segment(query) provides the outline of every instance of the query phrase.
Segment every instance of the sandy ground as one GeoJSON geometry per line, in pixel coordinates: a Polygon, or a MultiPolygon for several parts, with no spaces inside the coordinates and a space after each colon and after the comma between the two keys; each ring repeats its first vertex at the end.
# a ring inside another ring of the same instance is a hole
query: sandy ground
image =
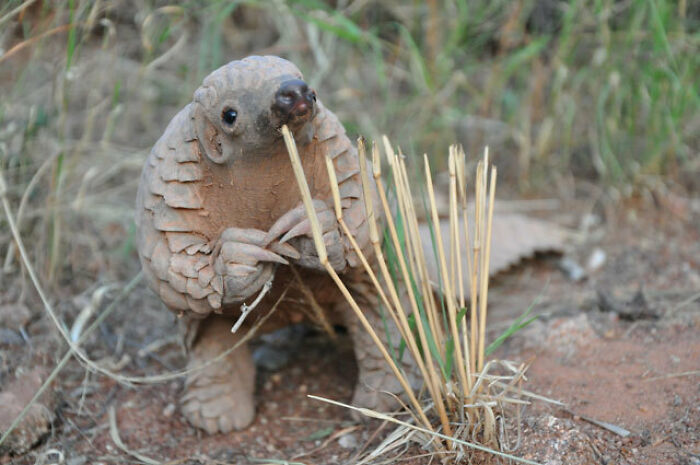
{"type": "MultiPolygon", "coordinates": [[[[537,401],[523,409],[517,455],[547,464],[700,464],[700,384],[698,380],[700,365],[700,234],[693,211],[685,220],[656,208],[627,205],[623,214],[578,236],[567,256],[584,266],[591,255],[605,253],[605,262],[576,283],[560,270],[558,257],[540,257],[498,277],[491,291],[490,329],[495,336],[541,295],[534,308],[541,318],[506,342],[495,357],[531,363],[525,389],[565,403],[564,407],[537,401]]],[[[0,463],[63,463],[74,465],[141,462],[120,449],[109,422],[112,409],[119,438],[128,450],[163,463],[209,464],[278,463],[330,464],[357,462],[357,455],[372,449],[391,428],[377,422],[355,423],[347,411],[306,398],[309,393],[343,401],[350,400],[356,369],[347,336],[335,344],[314,329],[299,329],[264,345],[258,379],[257,418],[248,430],[227,435],[203,436],[182,420],[175,403],[184,386],[181,379],[153,385],[128,386],[88,371],[72,360],[57,377],[20,439],[15,454],[0,456],[0,463]],[[35,439],[39,442],[24,452],[19,451],[35,439]]],[[[91,357],[123,374],[150,375],[184,367],[185,359],[177,343],[174,320],[148,291],[138,287],[101,326],[86,346],[91,357]]],[[[0,332],[3,395],[19,406],[32,395],[65,351],[37,300],[35,308],[26,308],[26,320],[11,324],[0,332]]],[[[432,463],[417,444],[401,451],[401,463],[432,463]]],[[[73,315],[91,296],[77,296],[58,307],[64,314],[73,315]]],[[[564,225],[575,226],[581,214],[556,217],[564,225]]],[[[482,456],[473,456],[476,463],[489,461],[482,456]]],[[[21,314],[4,306],[9,315],[21,314]]]]}

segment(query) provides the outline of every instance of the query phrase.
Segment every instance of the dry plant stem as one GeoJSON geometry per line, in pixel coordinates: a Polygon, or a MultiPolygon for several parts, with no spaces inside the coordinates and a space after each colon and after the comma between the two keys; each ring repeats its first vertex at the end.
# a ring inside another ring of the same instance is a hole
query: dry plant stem
{"type": "Polygon", "coordinates": [[[54,34],[66,31],[70,29],[79,25],[77,22],[72,24],[68,24],[56,27],[24,41],[14,46],[0,57],[0,63],[10,58],[17,53],[23,49],[44,38],[54,34]]]}
{"type": "MultiPolygon", "coordinates": [[[[423,361],[420,356],[407,319],[405,310],[392,280],[386,279],[389,275],[384,257],[375,213],[371,198],[369,179],[366,167],[367,163],[365,145],[363,139],[358,139],[358,151],[361,169],[361,180],[365,202],[365,207],[369,230],[370,241],[373,246],[377,260],[386,272],[382,271],[395,307],[390,306],[384,297],[384,302],[401,333],[403,339],[407,342],[409,350],[416,360],[425,380],[428,376],[423,361]]],[[[373,282],[380,295],[385,296],[383,289],[374,272],[370,267],[368,273],[373,277],[373,282]]],[[[377,164],[378,158],[376,145],[373,145],[373,171],[378,168],[377,164]]],[[[346,235],[351,236],[347,230],[346,235]]]]}
{"type": "Polygon", "coordinates": [[[479,362],[477,370],[480,370],[484,362],[485,348],[487,305],[489,278],[489,262],[491,241],[491,237],[495,191],[495,187],[497,175],[496,167],[492,167],[490,184],[488,212],[485,239],[485,249],[483,255],[481,274],[480,307],[480,324],[479,357],[479,362]]]}
{"type": "Polygon", "coordinates": [[[457,287],[459,291],[459,303],[460,307],[464,307],[465,303],[465,298],[462,274],[462,267],[461,244],[459,238],[459,233],[458,222],[459,218],[457,210],[457,191],[455,147],[451,146],[448,160],[450,181],[449,186],[450,218],[450,242],[451,248],[450,252],[451,272],[452,285],[453,289],[457,287]],[[456,282],[455,279],[455,271],[456,273],[456,282]]]}
{"type": "MultiPolygon", "coordinates": [[[[421,354],[412,336],[407,339],[412,342],[412,354],[417,361],[425,357],[425,365],[429,376],[423,378],[435,405],[443,428],[448,434],[452,434],[451,428],[445,407],[441,390],[444,384],[436,368],[428,345],[426,333],[408,273],[406,265],[401,249],[396,228],[393,219],[393,213],[390,208],[386,197],[379,166],[379,155],[375,147],[373,154],[373,173],[389,228],[392,241],[397,252],[397,257],[412,309],[422,347],[425,348],[421,354]]],[[[385,280],[392,291],[392,296],[398,299],[396,291],[393,285],[393,278],[388,269],[381,245],[378,240],[373,243],[376,255],[385,280]]],[[[402,322],[408,327],[407,332],[411,335],[411,330],[406,319],[402,304],[397,299],[397,309],[401,309],[402,322]]],[[[403,195],[397,186],[397,198],[403,195]]],[[[385,138],[385,143],[389,140],[385,138]]]]}
{"type": "MultiPolygon", "coordinates": [[[[429,276],[427,274],[427,269],[419,232],[418,230],[416,213],[413,204],[413,197],[402,160],[391,152],[391,167],[394,178],[397,200],[401,208],[401,213],[404,225],[404,239],[406,243],[405,247],[408,257],[408,263],[414,281],[410,280],[408,273],[404,277],[407,287],[412,290],[414,282],[418,287],[419,294],[422,298],[423,305],[427,319],[428,327],[434,339],[441,339],[441,331],[437,328],[434,315],[437,311],[429,276]]],[[[444,359],[444,349],[438,345],[437,350],[439,359],[444,359]]],[[[422,317],[415,320],[420,329],[423,325],[422,317]]],[[[397,239],[395,245],[397,251],[403,250],[397,239]]],[[[437,385],[442,385],[441,378],[436,378],[437,385]]],[[[402,253],[397,255],[403,260],[402,253]]],[[[384,139],[388,148],[388,140],[384,139]]],[[[424,353],[431,353],[428,349],[424,353]]],[[[429,348],[429,346],[423,345],[423,347],[429,348]]]]}
{"type": "MultiPolygon", "coordinates": [[[[373,284],[379,293],[380,297],[388,312],[392,317],[401,333],[402,338],[410,342],[415,342],[408,338],[405,328],[400,322],[396,315],[401,315],[400,310],[396,310],[389,301],[374,271],[371,267],[367,259],[356,240],[349,229],[342,216],[342,209],[336,175],[332,160],[327,154],[325,159],[334,201],[334,207],[336,214],[336,218],[345,236],[350,241],[351,245],[360,259],[373,284]]],[[[400,306],[400,302],[397,296],[394,300],[394,304],[400,306]]],[[[372,235],[370,232],[370,240],[372,235]]]]}
{"type": "MultiPolygon", "coordinates": [[[[440,377],[436,369],[429,347],[424,326],[420,314],[410,277],[407,270],[407,266],[401,250],[401,246],[394,221],[392,211],[389,205],[379,171],[375,169],[374,176],[384,211],[393,245],[396,251],[400,270],[408,293],[412,312],[416,315],[415,320],[421,345],[427,350],[422,351],[425,358],[425,365],[430,376],[424,379],[433,398],[444,429],[451,435],[451,430],[442,399],[440,377]]],[[[393,285],[393,279],[387,267],[385,258],[380,243],[377,241],[373,243],[376,256],[385,281],[392,292],[392,297],[397,303],[397,309],[403,309],[398,299],[398,295],[393,285]]],[[[416,347],[414,354],[415,359],[422,358],[416,347]]],[[[391,147],[385,137],[385,143],[390,151],[391,147]]],[[[395,181],[398,172],[393,171],[395,181]]],[[[397,191],[397,196],[401,195],[397,191]]]]}
{"type": "Polygon", "coordinates": [[[295,266],[291,265],[289,266],[302,293],[307,300],[312,309],[318,325],[320,325],[332,340],[336,340],[337,336],[333,328],[320,305],[318,303],[308,286],[301,278],[298,271],[295,266]]]}
{"type": "Polygon", "coordinates": [[[461,146],[458,147],[456,164],[458,188],[462,210],[463,223],[465,234],[465,249],[467,261],[467,273],[470,277],[472,273],[472,263],[471,256],[468,249],[470,244],[468,224],[469,224],[467,210],[468,210],[466,174],[465,171],[466,163],[465,159],[466,155],[461,146]]]}
{"type": "Polygon", "coordinates": [[[273,278],[272,280],[272,276],[263,286],[257,296],[250,305],[243,303],[240,307],[241,312],[238,318],[234,324],[231,329],[231,333],[236,333],[237,331],[242,325],[248,314],[252,312],[262,300],[264,297],[270,290],[272,286],[273,278]]]}
{"type": "MultiPolygon", "coordinates": [[[[36,185],[50,166],[51,168],[54,159],[61,153],[57,151],[52,153],[41,165],[32,177],[24,190],[17,212],[16,221],[17,229],[21,230],[22,221],[28,200],[36,185]]],[[[4,270],[8,272],[14,256],[14,242],[10,242],[4,264],[4,270]]]]}
{"type": "MultiPolygon", "coordinates": [[[[405,164],[402,156],[394,156],[392,165],[395,175],[395,185],[399,202],[404,207],[402,211],[405,229],[404,237],[407,245],[409,263],[413,276],[420,287],[430,330],[436,339],[442,339],[440,329],[436,322],[437,307],[432,290],[432,286],[427,271],[426,262],[418,227],[417,217],[414,207],[412,194],[405,164]]],[[[442,347],[438,346],[438,352],[443,359],[445,355],[442,347]]]]}
{"type": "Polygon", "coordinates": [[[426,179],[434,228],[437,241],[438,253],[440,268],[443,275],[444,299],[447,303],[449,324],[456,354],[457,365],[457,369],[462,389],[460,393],[464,396],[468,395],[468,383],[464,365],[460,362],[464,360],[457,325],[457,311],[455,307],[455,294],[453,288],[453,283],[450,282],[447,265],[445,258],[445,251],[440,230],[440,224],[428,159],[426,154],[424,157],[424,164],[426,175],[426,179]]]}
{"type": "Polygon", "coordinates": [[[505,453],[471,442],[466,441],[433,431],[405,422],[384,414],[364,408],[360,408],[314,395],[308,395],[309,398],[329,403],[334,405],[351,409],[356,411],[366,416],[383,420],[397,424],[413,430],[419,431],[429,435],[457,443],[473,449],[489,453],[503,458],[530,465],[540,465],[539,463],[505,453]]]}
{"type": "MultiPolygon", "coordinates": [[[[67,157],[63,159],[63,163],[57,163],[53,165],[54,168],[52,178],[51,194],[47,199],[47,206],[50,212],[51,220],[51,229],[49,251],[49,260],[47,268],[47,279],[49,283],[53,283],[60,258],[61,235],[62,229],[63,215],[59,214],[57,207],[61,204],[65,176],[64,165],[67,161],[67,157]]],[[[64,117],[62,112],[60,119],[64,117]]]]}
{"type": "MultiPolygon", "coordinates": [[[[459,231],[459,216],[457,206],[457,162],[456,147],[452,145],[451,150],[449,163],[450,177],[450,225],[451,229],[450,234],[452,242],[455,246],[451,253],[451,257],[456,257],[457,280],[459,287],[459,304],[460,310],[466,307],[463,278],[462,254],[462,250],[459,231]]],[[[466,361],[466,385],[463,392],[467,393],[471,391],[471,379],[470,350],[467,332],[466,315],[465,315],[459,325],[462,338],[462,346],[465,352],[465,357],[460,359],[466,361]]],[[[460,409],[460,415],[463,415],[463,409],[460,409]]],[[[467,251],[468,249],[468,241],[465,245],[467,251]]]]}
{"type": "Polygon", "coordinates": [[[295,142],[288,128],[284,124],[282,131],[295,176],[299,185],[307,215],[311,223],[313,237],[321,263],[334,281],[349,304],[391,368],[409,398],[411,403],[428,429],[433,430],[430,422],[421,407],[411,387],[392,359],[390,355],[343,282],[328,261],[327,252],[323,242],[319,222],[312,201],[310,192],[299,157],[295,142]]]}
{"type": "MultiPolygon", "coordinates": [[[[409,297],[409,301],[411,305],[411,310],[415,316],[420,315],[416,297],[412,286],[405,259],[401,253],[401,245],[398,236],[397,230],[393,218],[393,213],[386,198],[385,189],[379,172],[375,170],[374,175],[375,180],[386,219],[393,245],[397,253],[397,257],[402,275],[409,297]]],[[[386,265],[386,261],[380,244],[378,240],[373,243],[380,267],[385,280],[388,286],[393,286],[393,279],[386,265]]],[[[427,349],[424,353],[426,366],[430,368],[431,372],[431,378],[435,383],[439,379],[437,374],[434,370],[434,364],[431,353],[427,349]]],[[[420,340],[423,347],[428,348],[426,335],[422,320],[419,318],[415,318],[420,340]]],[[[392,150],[385,136],[385,142],[388,148],[387,150],[392,150]]],[[[394,169],[393,175],[395,180],[397,179],[397,173],[394,169]]],[[[403,218],[406,218],[406,212],[402,211],[403,218]]],[[[402,308],[401,304],[397,304],[397,308],[402,308]]],[[[401,194],[397,191],[398,198],[401,194]]]]}
{"type": "Polygon", "coordinates": [[[25,8],[29,6],[37,0],[27,0],[21,4],[10,11],[1,18],[0,19],[0,25],[4,24],[6,22],[15,15],[22,12],[25,8]]]}
{"type": "Polygon", "coordinates": [[[114,405],[111,405],[108,410],[110,436],[117,447],[127,454],[148,465],[161,465],[161,462],[158,461],[130,449],[124,444],[119,434],[118,427],[116,421],[116,413],[114,405]]]}
{"type": "MultiPolygon", "coordinates": [[[[423,285],[423,299],[427,304],[426,311],[428,318],[428,322],[436,340],[443,341],[444,337],[443,328],[441,322],[442,307],[436,301],[436,295],[429,275],[427,263],[419,229],[418,217],[416,213],[406,165],[404,156],[397,160],[401,177],[401,183],[404,193],[403,199],[408,213],[408,225],[411,231],[407,236],[414,249],[414,254],[417,259],[415,267],[419,270],[420,281],[423,285]]],[[[445,360],[445,348],[442,344],[438,344],[438,351],[443,360],[445,360]]]]}
{"type": "MultiPolygon", "coordinates": [[[[414,270],[418,270],[415,275],[421,284],[423,301],[429,327],[439,355],[444,364],[446,358],[442,320],[442,305],[438,306],[435,293],[430,278],[415,209],[405,162],[403,157],[394,159],[398,168],[400,184],[397,184],[397,192],[401,192],[401,198],[405,206],[407,231],[405,237],[408,245],[413,247],[415,260],[414,270]]],[[[434,398],[436,406],[441,410],[446,408],[451,411],[455,408],[453,396],[449,395],[448,386],[450,380],[446,378],[446,374],[442,369],[438,372],[442,375],[436,382],[440,388],[445,390],[444,397],[447,405],[443,404],[442,394],[434,398]]],[[[446,432],[452,433],[449,428],[446,432]]]]}
{"type": "MultiPolygon", "coordinates": [[[[465,170],[466,164],[465,160],[466,156],[461,146],[458,147],[456,165],[458,189],[462,211],[462,216],[465,239],[465,253],[467,260],[467,274],[470,278],[470,286],[472,281],[473,271],[472,258],[469,252],[470,237],[469,233],[468,206],[466,191],[467,187],[465,170]]],[[[472,386],[472,376],[471,372],[475,369],[474,363],[473,342],[468,340],[467,318],[465,316],[462,329],[463,343],[467,354],[468,380],[470,391],[472,386]]],[[[470,303],[474,304],[477,297],[472,287],[471,292],[470,303]]],[[[471,310],[473,315],[475,306],[472,306],[471,310]]],[[[465,302],[460,305],[463,307],[467,304],[465,302]]]]}
{"type": "Polygon", "coordinates": [[[475,179],[475,204],[474,229],[472,271],[470,278],[471,293],[470,306],[471,323],[470,328],[471,337],[470,340],[471,347],[470,352],[470,363],[473,371],[480,371],[477,366],[478,315],[478,302],[480,297],[478,294],[478,279],[480,268],[480,259],[481,221],[481,183],[483,166],[481,162],[477,166],[477,173],[475,179]]]}
{"type": "MultiPolygon", "coordinates": [[[[434,371],[428,371],[415,341],[402,304],[387,267],[381,246],[376,219],[370,193],[371,188],[366,168],[367,164],[364,140],[358,139],[358,151],[361,169],[361,178],[365,199],[365,204],[370,232],[370,240],[373,245],[377,259],[395,304],[395,310],[384,300],[390,314],[401,331],[402,337],[406,343],[412,356],[416,362],[430,394],[433,399],[441,399],[437,375],[434,371]]],[[[380,179],[381,175],[379,154],[376,145],[373,145],[373,175],[375,179],[380,179]]],[[[367,265],[368,271],[380,295],[384,295],[383,289],[376,279],[374,272],[367,265]]],[[[444,408],[440,408],[439,413],[443,426],[449,428],[449,423],[444,408]]],[[[392,218],[392,211],[385,210],[385,217],[392,218]]],[[[377,188],[383,191],[383,186],[377,183],[377,188]]],[[[353,240],[350,234],[346,231],[349,237],[353,240]]]]}

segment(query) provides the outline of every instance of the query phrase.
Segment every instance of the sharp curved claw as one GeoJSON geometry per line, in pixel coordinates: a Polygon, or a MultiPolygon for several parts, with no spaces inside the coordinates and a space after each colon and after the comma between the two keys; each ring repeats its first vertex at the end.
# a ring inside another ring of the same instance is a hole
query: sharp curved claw
{"type": "MultiPolygon", "coordinates": [[[[279,243],[284,243],[295,237],[303,235],[311,236],[312,233],[310,220],[305,219],[290,230],[280,239],[279,243]]],[[[326,209],[317,213],[322,235],[336,227],[336,218],[334,213],[330,210],[326,209]]]]}
{"type": "Polygon", "coordinates": [[[221,233],[220,240],[223,242],[238,242],[252,244],[263,247],[262,244],[266,235],[265,232],[257,229],[247,228],[228,228],[221,233]]]}
{"type": "Polygon", "coordinates": [[[275,241],[269,245],[270,250],[280,255],[283,255],[294,260],[300,259],[301,255],[294,247],[286,243],[282,243],[275,241]]]}
{"type": "Polygon", "coordinates": [[[291,239],[303,235],[311,235],[311,225],[310,220],[306,219],[295,226],[290,229],[279,241],[280,244],[284,244],[291,239]]]}
{"type": "Polygon", "coordinates": [[[278,263],[288,265],[288,261],[274,252],[259,247],[251,244],[230,242],[226,242],[222,247],[221,253],[226,262],[235,262],[246,265],[252,266],[261,261],[278,263]]]}
{"type": "Polygon", "coordinates": [[[297,208],[289,211],[279,218],[273,225],[268,232],[263,241],[263,245],[267,246],[275,239],[289,230],[301,220],[303,212],[297,208]]]}
{"type": "MultiPolygon", "coordinates": [[[[306,212],[304,205],[300,205],[281,216],[270,229],[264,239],[262,246],[265,247],[276,238],[277,238],[291,230],[301,223],[308,221],[306,217],[306,212]]],[[[330,210],[327,204],[323,201],[318,199],[314,199],[313,204],[316,211],[319,216],[330,210]]],[[[287,237],[288,240],[295,236],[287,237]]]]}

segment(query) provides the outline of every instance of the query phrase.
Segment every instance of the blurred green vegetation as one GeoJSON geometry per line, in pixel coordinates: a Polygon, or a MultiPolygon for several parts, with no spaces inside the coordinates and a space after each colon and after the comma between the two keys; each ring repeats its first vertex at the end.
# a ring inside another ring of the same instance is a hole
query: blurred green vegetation
{"type": "MultiPolygon", "coordinates": [[[[37,258],[52,277],[67,256],[74,259],[73,269],[88,260],[97,272],[113,261],[121,262],[131,249],[131,214],[140,165],[172,116],[183,106],[206,74],[228,61],[251,54],[276,54],[295,61],[327,106],[339,115],[351,136],[374,138],[385,133],[409,155],[430,153],[437,168],[444,167],[448,145],[460,141],[474,159],[488,143],[509,192],[574,196],[579,185],[594,185],[626,195],[660,184],[688,193],[700,190],[700,2],[654,0],[426,1],[399,2],[294,0],[252,1],[193,0],[182,2],[119,0],[9,0],[0,5],[0,164],[7,177],[12,199],[26,204],[24,229],[37,237],[37,258]]],[[[0,242],[6,228],[0,218],[0,242]]],[[[0,258],[9,262],[2,246],[0,258]]]]}

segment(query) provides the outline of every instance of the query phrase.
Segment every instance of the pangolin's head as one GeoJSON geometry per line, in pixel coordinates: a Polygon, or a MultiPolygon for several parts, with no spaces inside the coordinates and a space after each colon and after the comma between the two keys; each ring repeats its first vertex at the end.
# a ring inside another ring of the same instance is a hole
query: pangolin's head
{"type": "Polygon", "coordinates": [[[317,110],[316,94],[303,80],[302,74],[294,64],[281,58],[273,56],[251,56],[244,59],[229,63],[208,75],[194,94],[195,109],[193,115],[197,135],[210,159],[218,164],[244,157],[263,156],[279,149],[283,144],[280,129],[286,123],[298,141],[307,140],[313,135],[311,121],[315,117],[317,110]]]}

